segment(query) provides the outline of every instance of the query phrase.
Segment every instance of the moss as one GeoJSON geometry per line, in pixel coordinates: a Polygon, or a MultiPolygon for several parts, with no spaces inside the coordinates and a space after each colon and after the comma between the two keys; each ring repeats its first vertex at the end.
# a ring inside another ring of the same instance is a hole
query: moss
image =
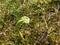
{"type": "Polygon", "coordinates": [[[60,12],[58,8],[60,7],[57,5],[60,5],[59,1],[51,0],[24,0],[26,1],[22,0],[0,0],[0,45],[59,45],[60,43],[60,30],[59,32],[60,28],[60,12]],[[26,16],[30,18],[30,22],[29,20],[28,24],[19,25],[24,22],[19,23],[16,27],[17,22],[22,18],[20,17],[24,17],[22,16],[26,16]],[[25,40],[22,39],[23,37],[24,39],[25,40]],[[19,33],[20,32],[22,33],[19,33]]]}

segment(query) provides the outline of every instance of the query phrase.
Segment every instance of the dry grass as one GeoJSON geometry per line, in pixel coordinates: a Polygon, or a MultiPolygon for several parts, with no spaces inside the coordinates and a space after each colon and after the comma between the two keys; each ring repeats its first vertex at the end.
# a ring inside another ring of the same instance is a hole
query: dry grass
{"type": "Polygon", "coordinates": [[[59,5],[60,5],[59,1],[53,1],[55,0],[48,1],[48,0],[44,2],[45,1],[41,2],[37,2],[39,1],[35,2],[37,1],[33,2],[34,0],[33,1],[31,0],[32,1],[26,0],[24,3],[23,0],[0,0],[0,45],[59,45],[60,43],[60,9],[59,5]],[[19,21],[21,17],[22,17],[25,16],[26,16],[30,18],[30,22],[31,23],[27,24],[20,25],[20,22],[17,26],[16,24],[18,21],[18,19],[19,21]]]}

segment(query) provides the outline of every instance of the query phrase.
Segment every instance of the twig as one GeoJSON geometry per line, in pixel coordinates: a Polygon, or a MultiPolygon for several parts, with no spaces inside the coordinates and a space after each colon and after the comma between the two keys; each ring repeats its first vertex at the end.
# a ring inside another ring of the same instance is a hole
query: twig
{"type": "Polygon", "coordinates": [[[46,25],[46,30],[43,34],[39,41],[42,42],[43,42],[47,39],[48,35],[48,26],[45,16],[43,16],[44,21],[46,25]]]}

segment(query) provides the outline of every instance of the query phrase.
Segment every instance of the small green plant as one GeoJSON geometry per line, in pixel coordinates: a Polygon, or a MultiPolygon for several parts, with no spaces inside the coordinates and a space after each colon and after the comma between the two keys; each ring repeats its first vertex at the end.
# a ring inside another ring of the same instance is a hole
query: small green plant
{"type": "Polygon", "coordinates": [[[18,23],[23,24],[29,24],[30,20],[30,18],[26,16],[24,16],[19,19],[21,20],[18,20],[17,25],[18,23]]]}
{"type": "Polygon", "coordinates": [[[20,21],[19,19],[16,25],[16,28],[19,34],[19,37],[23,38],[21,39],[24,40],[23,34],[22,33],[19,29],[19,27],[23,26],[21,25],[29,24],[30,20],[30,18],[26,16],[24,16],[20,18],[20,21]]]}

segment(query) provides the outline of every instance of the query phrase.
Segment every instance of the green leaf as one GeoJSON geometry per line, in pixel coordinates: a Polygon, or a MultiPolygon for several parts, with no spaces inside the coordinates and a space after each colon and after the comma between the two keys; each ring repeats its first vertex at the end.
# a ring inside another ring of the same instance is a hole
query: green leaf
{"type": "Polygon", "coordinates": [[[19,36],[24,40],[23,34],[19,31],[19,36]]]}

